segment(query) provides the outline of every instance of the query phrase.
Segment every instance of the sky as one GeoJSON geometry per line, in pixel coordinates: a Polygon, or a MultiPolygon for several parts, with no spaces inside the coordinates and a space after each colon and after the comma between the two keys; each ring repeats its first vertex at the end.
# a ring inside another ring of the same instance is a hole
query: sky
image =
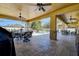
{"type": "Polygon", "coordinates": [[[5,26],[11,24],[19,24],[23,25],[25,24],[20,21],[13,20],[9,19],[0,18],[0,26],[5,26]]]}
{"type": "MultiPolygon", "coordinates": [[[[25,24],[25,22],[18,21],[9,19],[1,18],[0,19],[0,26],[5,26],[11,24],[19,24],[24,26],[25,24]]],[[[50,22],[50,18],[48,17],[49,18],[45,18],[41,20],[42,24],[45,24],[50,22]]]]}
{"type": "Polygon", "coordinates": [[[49,23],[50,23],[50,17],[46,18],[45,18],[40,21],[44,24],[49,23]]]}

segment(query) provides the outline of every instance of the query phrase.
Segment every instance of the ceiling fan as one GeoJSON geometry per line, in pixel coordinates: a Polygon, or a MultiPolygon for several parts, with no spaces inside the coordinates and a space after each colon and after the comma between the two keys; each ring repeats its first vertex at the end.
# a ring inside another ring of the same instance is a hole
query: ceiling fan
{"type": "Polygon", "coordinates": [[[69,22],[77,22],[77,18],[75,18],[71,16],[70,16],[69,20],[71,21],[69,22]]]}
{"type": "Polygon", "coordinates": [[[70,20],[76,20],[76,18],[74,18],[71,16],[70,15],[70,20]]]}
{"type": "Polygon", "coordinates": [[[49,6],[53,4],[49,3],[37,3],[38,10],[41,11],[45,12],[47,10],[43,7],[45,6],[49,6]]]}

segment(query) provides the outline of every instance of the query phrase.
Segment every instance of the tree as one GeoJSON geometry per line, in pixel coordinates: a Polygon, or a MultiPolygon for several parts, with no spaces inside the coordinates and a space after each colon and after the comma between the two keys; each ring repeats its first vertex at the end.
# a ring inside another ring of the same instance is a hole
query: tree
{"type": "Polygon", "coordinates": [[[50,24],[48,23],[47,23],[43,25],[43,28],[50,28],[50,24]]]}
{"type": "Polygon", "coordinates": [[[41,21],[36,21],[38,22],[32,22],[31,27],[32,29],[37,30],[38,33],[40,29],[41,30],[42,25],[41,27],[41,21]]]}

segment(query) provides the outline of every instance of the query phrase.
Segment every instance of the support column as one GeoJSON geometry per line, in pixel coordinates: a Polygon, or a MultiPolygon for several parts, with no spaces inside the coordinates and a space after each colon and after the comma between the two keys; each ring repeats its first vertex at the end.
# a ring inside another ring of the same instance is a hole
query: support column
{"type": "Polygon", "coordinates": [[[56,16],[54,15],[52,16],[50,16],[50,39],[53,40],[57,40],[57,36],[56,25],[56,16]]]}

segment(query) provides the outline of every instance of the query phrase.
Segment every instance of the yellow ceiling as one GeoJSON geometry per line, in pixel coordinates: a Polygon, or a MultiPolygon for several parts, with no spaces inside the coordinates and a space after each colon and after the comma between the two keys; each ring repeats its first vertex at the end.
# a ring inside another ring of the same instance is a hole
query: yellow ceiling
{"type": "Polygon", "coordinates": [[[5,17],[6,18],[18,19],[20,10],[21,10],[22,16],[24,21],[25,20],[26,20],[34,18],[47,13],[51,11],[53,11],[60,8],[70,5],[71,4],[63,3],[51,3],[53,4],[49,6],[45,6],[43,7],[47,10],[45,12],[41,11],[38,11],[37,7],[38,8],[36,5],[36,2],[35,4],[29,3],[0,3],[0,18],[4,18],[5,17]],[[9,17],[7,17],[7,16],[8,16],[9,17]]]}

